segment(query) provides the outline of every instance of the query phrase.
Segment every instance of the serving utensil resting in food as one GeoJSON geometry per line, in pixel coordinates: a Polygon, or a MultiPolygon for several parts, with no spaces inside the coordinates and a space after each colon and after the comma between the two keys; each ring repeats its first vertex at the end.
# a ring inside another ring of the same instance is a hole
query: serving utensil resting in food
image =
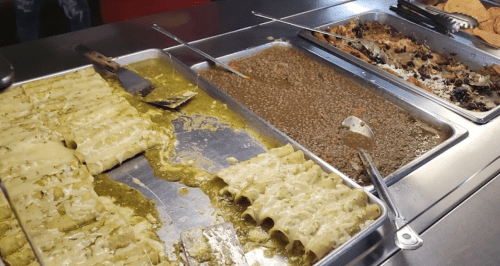
{"type": "Polygon", "coordinates": [[[210,60],[216,64],[221,66],[225,68],[227,70],[243,78],[247,79],[251,78],[239,72],[233,68],[209,55],[193,46],[185,42],[166,30],[162,27],[156,24],[153,24],[152,28],[169,37],[184,45],[197,53],[210,60]]]}
{"type": "Polygon", "coordinates": [[[374,146],[373,133],[368,125],[360,119],[353,116],[348,116],[342,123],[343,127],[349,128],[349,132],[347,136],[344,140],[345,144],[350,147],[357,150],[359,155],[378,194],[387,205],[389,209],[392,213],[389,213],[389,217],[395,226],[397,231],[395,237],[397,246],[404,250],[413,250],[417,249],[423,245],[423,241],[416,232],[413,231],[406,220],[402,215],[395,204],[379,172],[372,162],[371,158],[366,151],[373,149],[374,146]]]}
{"type": "Polygon", "coordinates": [[[374,57],[379,59],[383,61],[383,63],[387,62],[388,58],[384,52],[378,45],[371,41],[363,39],[355,39],[340,35],[324,31],[293,23],[269,16],[258,12],[252,11],[253,15],[265,18],[275,21],[290,25],[303,29],[309,30],[315,32],[347,40],[351,42],[358,43],[364,47],[374,55],[374,57]]]}
{"type": "Polygon", "coordinates": [[[181,240],[183,247],[189,266],[202,265],[213,265],[213,263],[217,263],[217,265],[225,265],[244,266],[248,265],[244,253],[231,223],[224,223],[211,226],[195,228],[195,229],[184,231],[181,234],[181,240]]]}
{"type": "Polygon", "coordinates": [[[14,79],[14,69],[11,63],[1,54],[0,55],[0,91],[10,86],[12,83],[14,79]]]}
{"type": "MultiPolygon", "coordinates": [[[[92,50],[83,44],[78,44],[73,48],[78,52],[87,58],[98,67],[106,70],[116,75],[116,76],[126,91],[132,94],[139,94],[143,97],[145,97],[153,91],[154,87],[150,81],[140,76],[134,72],[121,66],[110,58],[92,50]]],[[[196,95],[196,92],[190,92],[188,93],[184,93],[179,96],[162,99],[155,99],[154,101],[150,101],[143,98],[140,100],[157,106],[171,108],[176,108],[196,95]]]]}

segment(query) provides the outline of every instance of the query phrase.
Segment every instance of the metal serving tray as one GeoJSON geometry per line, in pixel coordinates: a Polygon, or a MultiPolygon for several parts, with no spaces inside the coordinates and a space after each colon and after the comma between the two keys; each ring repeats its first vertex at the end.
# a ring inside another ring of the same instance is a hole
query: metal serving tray
{"type": "MultiPolygon", "coordinates": [[[[457,143],[467,136],[468,131],[462,127],[454,123],[439,116],[427,112],[423,107],[410,104],[406,100],[384,88],[380,87],[369,81],[357,76],[337,65],[333,64],[317,55],[309,52],[301,47],[288,42],[276,41],[270,43],[218,58],[221,62],[226,62],[236,59],[250,56],[274,45],[296,49],[300,51],[311,59],[327,65],[332,68],[337,72],[356,81],[361,85],[368,89],[373,91],[378,95],[383,98],[398,106],[409,113],[413,116],[426,122],[441,130],[446,135],[446,140],[432,149],[428,151],[384,178],[387,185],[391,185],[444,151],[457,143]]],[[[200,63],[192,66],[193,69],[197,71],[210,67],[209,63],[200,63]]],[[[332,169],[332,171],[337,171],[334,167],[315,156],[323,165],[332,169]]],[[[374,191],[373,185],[364,187],[369,191],[374,191]]],[[[301,147],[302,151],[307,149],[301,147]]],[[[309,150],[307,154],[312,154],[309,150]]],[[[200,77],[200,80],[206,80],[200,77]]]]}
{"type": "MultiPolygon", "coordinates": [[[[198,75],[195,71],[174,58],[164,53],[154,54],[163,61],[169,64],[188,80],[206,92],[215,99],[227,104],[228,108],[242,117],[248,125],[262,135],[275,140],[283,144],[289,143],[293,146],[295,150],[302,150],[306,158],[312,160],[321,167],[327,173],[335,173],[344,179],[345,184],[352,188],[360,188],[360,186],[333,167],[322,160],[303,147],[295,141],[255,114],[246,107],[240,104],[226,93],[198,75]]],[[[248,137],[243,137],[235,132],[229,132],[229,135],[219,136],[213,136],[211,131],[205,130],[198,136],[200,139],[207,138],[209,142],[213,140],[218,143],[223,142],[227,144],[223,145],[214,145],[206,147],[202,152],[209,155],[210,160],[222,166],[228,166],[227,157],[232,156],[239,159],[243,157],[251,158],[264,151],[242,151],[237,145],[244,147],[253,145],[253,140],[248,137]],[[235,145],[227,145],[228,141],[235,145]]],[[[375,231],[387,218],[387,210],[384,203],[370,193],[368,193],[370,203],[379,205],[382,212],[380,217],[371,225],[356,234],[348,241],[338,248],[334,250],[317,263],[319,264],[328,264],[328,261],[335,259],[348,250],[362,239],[375,231]]],[[[180,127],[176,127],[176,135],[180,143],[179,147],[183,147],[183,139],[178,137],[187,133],[180,127]]],[[[180,148],[180,151],[187,149],[194,151],[190,147],[180,148]]],[[[247,259],[252,256],[257,255],[255,252],[249,255],[247,253],[247,259]]],[[[155,50],[143,52],[148,53],[152,56],[155,50]]]]}
{"type": "MultiPolygon", "coordinates": [[[[159,232],[159,236],[165,243],[169,257],[174,258],[176,252],[174,245],[180,242],[180,232],[202,226],[208,226],[220,221],[210,203],[210,199],[199,188],[191,187],[175,182],[170,182],[155,176],[153,170],[144,156],[140,155],[126,161],[121,165],[107,172],[112,179],[126,184],[139,190],[147,197],[156,201],[158,210],[164,225],[159,232]],[[180,188],[188,188],[189,194],[179,193],[180,188]],[[134,181],[136,177],[140,182],[134,181]]],[[[237,132],[229,128],[222,128],[215,131],[204,129],[185,131],[180,121],[173,121],[177,140],[176,147],[176,154],[188,154],[199,159],[210,160],[211,163],[197,165],[212,173],[231,164],[226,159],[230,157],[234,157],[241,161],[249,159],[265,151],[265,147],[246,132],[237,132]],[[207,143],[204,145],[193,145],[193,143],[207,143]]],[[[335,172],[343,178],[346,185],[352,188],[360,188],[360,186],[334,168],[324,162],[245,107],[201,77],[186,65],[162,50],[156,49],[151,49],[115,58],[114,60],[123,65],[155,58],[172,67],[180,74],[206,92],[215,99],[224,103],[234,112],[242,116],[248,125],[262,135],[284,144],[291,143],[295,150],[302,150],[306,158],[312,160],[319,165],[328,173],[335,172]]],[[[350,240],[331,252],[316,264],[324,265],[340,256],[365,237],[373,233],[384,223],[388,216],[386,205],[371,193],[367,193],[370,203],[379,205],[381,212],[381,216],[371,224],[353,236],[350,240]]],[[[246,254],[250,266],[255,262],[273,265],[287,265],[285,258],[279,257],[268,258],[261,250],[254,250],[246,254]]],[[[54,77],[92,66],[88,65],[16,84],[20,85],[27,82],[54,77]]],[[[176,156],[175,160],[185,159],[176,156]]]]}
{"type": "MultiPolygon", "coordinates": [[[[397,30],[405,35],[414,37],[418,43],[425,43],[434,51],[441,54],[456,54],[455,58],[459,60],[473,70],[478,69],[487,65],[500,64],[500,59],[494,57],[476,48],[465,45],[451,38],[398,17],[381,12],[374,11],[370,11],[339,21],[318,27],[316,28],[324,30],[331,27],[342,25],[347,25],[350,20],[358,19],[362,22],[369,21],[377,21],[383,24],[388,24],[392,26],[397,30]]],[[[436,95],[412,84],[377,67],[368,63],[333,46],[318,40],[312,35],[310,31],[302,30],[298,35],[320,46],[344,59],[381,77],[396,85],[400,86],[435,102],[465,117],[478,124],[483,124],[497,116],[500,112],[500,105],[487,112],[475,112],[459,107],[436,95]]]]}
{"type": "MultiPolygon", "coordinates": [[[[348,186],[354,188],[360,188],[357,184],[334,168],[325,163],[307,150],[268,123],[209,82],[202,78],[195,72],[181,62],[160,50],[149,50],[117,58],[117,62],[121,64],[127,64],[151,58],[158,58],[163,62],[171,66],[189,81],[208,93],[211,97],[224,103],[234,112],[240,115],[248,125],[264,136],[274,139],[283,144],[291,143],[296,150],[302,150],[307,158],[313,160],[327,172],[334,172],[340,175],[348,186]]],[[[186,151],[191,154],[200,153],[199,156],[210,160],[217,166],[204,169],[213,172],[230,165],[226,159],[231,156],[236,158],[240,161],[251,158],[265,151],[261,145],[257,144],[250,136],[227,129],[214,131],[206,130],[192,130],[188,133],[180,126],[175,126],[175,133],[179,143],[176,148],[177,155],[186,151]],[[201,143],[204,139],[208,139],[208,143],[214,143],[214,145],[209,144],[200,151],[192,147],[193,139],[197,139],[201,143]]],[[[172,227],[183,228],[177,232],[195,227],[201,224],[213,223],[212,219],[203,220],[206,216],[197,214],[197,209],[201,209],[203,213],[210,208],[210,201],[193,198],[190,207],[195,209],[186,210],[175,204],[166,208],[174,208],[167,211],[167,213],[173,213],[188,219],[179,219],[179,223],[175,223],[175,219],[172,227]],[[183,213],[187,213],[199,217],[197,218],[184,216],[183,213]],[[199,202],[203,202],[209,206],[200,206],[199,202]]],[[[387,210],[385,206],[379,199],[368,193],[370,202],[379,205],[382,211],[381,216],[375,222],[365,229],[359,232],[351,239],[340,247],[334,250],[319,262],[326,262],[339,256],[360,240],[375,231],[387,219],[387,210]]],[[[154,186],[147,186],[154,191],[158,189],[158,182],[165,183],[159,186],[173,186],[169,182],[153,177],[154,186]]],[[[174,193],[166,193],[159,197],[168,200],[180,196],[174,189],[174,193]]],[[[246,257],[252,261],[250,257],[259,255],[255,252],[246,257]]],[[[202,192],[198,197],[207,198],[202,192]]],[[[124,176],[126,180],[131,179],[124,176]]]]}

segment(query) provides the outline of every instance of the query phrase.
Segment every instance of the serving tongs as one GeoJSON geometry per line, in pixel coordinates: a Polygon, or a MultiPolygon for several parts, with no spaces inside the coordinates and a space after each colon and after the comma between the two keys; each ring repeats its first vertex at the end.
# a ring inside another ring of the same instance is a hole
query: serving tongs
{"type": "Polygon", "coordinates": [[[363,165],[367,171],[370,178],[380,197],[387,205],[390,211],[389,218],[397,231],[395,237],[395,244],[403,250],[415,250],[423,245],[423,241],[419,235],[412,229],[395,204],[385,183],[367,151],[374,148],[374,138],[373,133],[369,126],[363,121],[357,117],[353,116],[348,116],[342,123],[342,127],[348,128],[348,134],[344,139],[345,145],[358,151],[358,154],[362,161],[363,165]]]}
{"type": "MultiPolygon", "coordinates": [[[[415,23],[425,26],[443,34],[450,36],[450,32],[439,23],[440,20],[433,20],[419,13],[415,12],[411,9],[403,7],[399,2],[408,2],[403,0],[399,0],[397,5],[390,6],[389,9],[395,12],[399,15],[415,23]]],[[[463,28],[476,28],[479,24],[478,20],[466,14],[455,12],[451,13],[429,6],[424,3],[420,3],[415,1],[412,4],[418,8],[425,9],[424,11],[435,12],[438,17],[438,13],[448,17],[453,20],[455,24],[463,28]]],[[[452,32],[456,35],[482,45],[495,49],[500,49],[500,47],[484,40],[479,37],[462,30],[457,31],[459,32],[452,32]]],[[[429,2],[429,4],[434,4],[434,2],[429,2]]]]}
{"type": "Polygon", "coordinates": [[[374,57],[377,58],[385,63],[388,61],[388,57],[382,49],[378,45],[371,41],[363,39],[355,39],[340,35],[324,31],[293,23],[289,22],[263,14],[258,12],[252,11],[254,15],[275,21],[290,25],[303,29],[305,29],[313,32],[317,32],[322,34],[327,35],[346,40],[351,42],[360,44],[361,45],[373,54],[374,57]]]}
{"type": "Polygon", "coordinates": [[[432,12],[438,15],[451,17],[450,18],[453,20],[462,28],[468,28],[470,29],[475,28],[479,26],[479,21],[475,18],[469,15],[461,13],[455,12],[447,12],[437,8],[430,6],[418,3],[415,3],[415,5],[430,12],[432,12]]]}
{"type": "Polygon", "coordinates": [[[440,29],[446,33],[455,33],[459,31],[463,22],[459,23],[459,21],[454,19],[453,17],[449,16],[447,12],[436,13],[432,13],[423,8],[405,0],[398,0],[398,8],[404,10],[403,13],[405,12],[411,11],[432,21],[435,26],[440,29]]]}

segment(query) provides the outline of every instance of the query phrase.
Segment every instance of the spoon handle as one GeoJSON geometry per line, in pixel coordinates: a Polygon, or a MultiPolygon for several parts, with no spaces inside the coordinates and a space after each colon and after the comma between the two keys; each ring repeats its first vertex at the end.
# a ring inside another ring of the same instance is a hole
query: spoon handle
{"type": "Polygon", "coordinates": [[[394,202],[382,177],[372,161],[370,156],[363,150],[359,149],[359,154],[371,180],[375,187],[379,195],[394,215],[389,215],[389,217],[397,229],[396,238],[396,245],[404,250],[414,250],[423,245],[423,241],[417,233],[413,231],[406,220],[401,214],[394,202]]]}
{"type": "Polygon", "coordinates": [[[171,38],[192,50],[206,58],[219,65],[231,72],[241,77],[246,79],[250,79],[249,77],[243,74],[232,68],[226,64],[220,61],[204,52],[193,46],[180,39],[162,27],[156,24],[153,24],[152,28],[165,35],[166,35],[171,38]]]}
{"type": "Polygon", "coordinates": [[[257,12],[256,11],[252,11],[253,15],[280,22],[286,24],[311,31],[317,32],[323,34],[328,35],[339,38],[354,42],[359,42],[360,40],[355,39],[344,36],[324,31],[317,29],[312,28],[302,25],[300,25],[286,21],[257,12]]]}

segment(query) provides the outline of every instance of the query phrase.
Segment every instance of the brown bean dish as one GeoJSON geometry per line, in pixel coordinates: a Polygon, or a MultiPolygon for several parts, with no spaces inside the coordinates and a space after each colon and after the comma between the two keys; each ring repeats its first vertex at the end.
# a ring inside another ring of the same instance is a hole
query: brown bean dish
{"type": "Polygon", "coordinates": [[[328,67],[309,58],[294,49],[275,46],[267,49],[253,56],[232,61],[229,65],[254,78],[250,80],[243,79],[220,68],[212,68],[200,71],[200,74],[227,92],[239,102],[247,106],[253,111],[283,132],[360,184],[365,186],[369,181],[356,152],[343,144],[343,137],[347,132],[345,128],[341,128],[341,123],[347,116],[354,115],[360,117],[372,128],[376,137],[376,145],[371,154],[382,175],[386,176],[440,143],[444,140],[444,135],[413,117],[397,106],[378,96],[373,92],[361,86],[356,82],[341,75],[328,67]]]}

